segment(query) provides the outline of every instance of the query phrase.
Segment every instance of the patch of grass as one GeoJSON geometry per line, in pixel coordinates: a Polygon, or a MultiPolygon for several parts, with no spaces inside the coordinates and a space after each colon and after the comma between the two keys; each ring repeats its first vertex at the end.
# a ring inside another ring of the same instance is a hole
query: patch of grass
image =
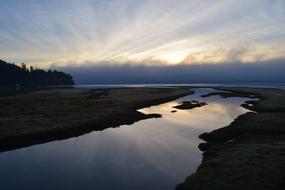
{"type": "Polygon", "coordinates": [[[193,92],[188,88],[122,88],[120,89],[103,90],[101,89],[96,90],[82,89],[57,89],[37,91],[8,96],[0,96],[0,151],[21,147],[48,141],[76,136],[95,130],[102,130],[109,127],[114,127],[125,124],[152,117],[158,117],[158,115],[145,115],[136,111],[138,109],[149,106],[166,102],[191,93],[193,92]]]}
{"type": "Polygon", "coordinates": [[[182,110],[191,109],[198,108],[196,107],[201,107],[207,105],[205,102],[200,102],[193,100],[195,101],[184,101],[179,105],[172,107],[174,108],[182,110]]]}

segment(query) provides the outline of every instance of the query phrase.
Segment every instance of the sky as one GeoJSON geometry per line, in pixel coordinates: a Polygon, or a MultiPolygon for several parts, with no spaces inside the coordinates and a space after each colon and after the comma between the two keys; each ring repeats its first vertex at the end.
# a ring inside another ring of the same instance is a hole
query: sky
{"type": "Polygon", "coordinates": [[[260,67],[266,63],[273,67],[285,69],[285,64],[280,64],[285,58],[285,0],[221,0],[217,1],[207,0],[63,0],[51,0],[47,1],[37,0],[0,0],[0,59],[18,64],[24,62],[37,68],[59,68],[65,71],[70,71],[81,78],[87,71],[105,68],[119,71],[127,67],[142,68],[160,68],[164,67],[171,70],[175,68],[191,68],[196,65],[209,65],[203,69],[221,68],[225,63],[227,68],[235,69],[239,65],[243,68],[250,64],[260,67]]]}

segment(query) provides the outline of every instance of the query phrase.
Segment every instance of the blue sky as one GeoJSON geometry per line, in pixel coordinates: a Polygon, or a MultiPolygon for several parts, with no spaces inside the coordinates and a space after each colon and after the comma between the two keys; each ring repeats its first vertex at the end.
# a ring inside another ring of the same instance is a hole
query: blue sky
{"type": "Polygon", "coordinates": [[[75,66],[104,64],[143,64],[150,65],[194,64],[236,62],[259,64],[257,62],[285,58],[285,0],[221,0],[217,1],[207,0],[82,0],[51,0],[47,1],[37,0],[0,0],[0,58],[13,62],[25,62],[31,65],[42,67],[57,66],[75,66]]]}

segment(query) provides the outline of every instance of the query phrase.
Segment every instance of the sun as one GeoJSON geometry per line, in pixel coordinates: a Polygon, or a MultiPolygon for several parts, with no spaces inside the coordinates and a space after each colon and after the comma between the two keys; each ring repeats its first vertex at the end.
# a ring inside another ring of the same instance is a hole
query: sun
{"type": "Polygon", "coordinates": [[[169,53],[162,55],[158,57],[159,59],[164,60],[168,63],[171,64],[178,64],[182,62],[183,62],[183,60],[187,57],[187,53],[183,51],[184,52],[177,52],[169,53]]]}

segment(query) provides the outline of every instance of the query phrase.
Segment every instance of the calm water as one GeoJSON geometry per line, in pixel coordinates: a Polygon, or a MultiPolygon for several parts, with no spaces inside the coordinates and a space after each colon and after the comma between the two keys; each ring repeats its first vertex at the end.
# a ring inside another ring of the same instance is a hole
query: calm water
{"type": "Polygon", "coordinates": [[[176,185],[184,180],[186,176],[195,171],[201,162],[202,156],[197,147],[201,140],[198,139],[198,135],[204,132],[225,126],[232,122],[237,116],[248,111],[239,105],[247,99],[243,98],[233,98],[223,99],[217,96],[205,98],[201,98],[200,95],[208,93],[212,89],[197,89],[195,95],[187,96],[172,102],[140,110],[142,113],[157,113],[162,114],[163,118],[143,120],[131,125],[125,125],[118,128],[107,129],[99,132],[95,132],[75,138],[47,143],[0,154],[0,189],[7,190],[14,189],[43,190],[82,189],[87,190],[91,189],[106,190],[120,189],[125,190],[145,190],[152,189],[157,190],[161,189],[168,190],[174,189],[176,185]],[[185,100],[198,100],[208,102],[207,106],[190,110],[179,110],[175,113],[171,113],[172,107],[185,100]]]}

